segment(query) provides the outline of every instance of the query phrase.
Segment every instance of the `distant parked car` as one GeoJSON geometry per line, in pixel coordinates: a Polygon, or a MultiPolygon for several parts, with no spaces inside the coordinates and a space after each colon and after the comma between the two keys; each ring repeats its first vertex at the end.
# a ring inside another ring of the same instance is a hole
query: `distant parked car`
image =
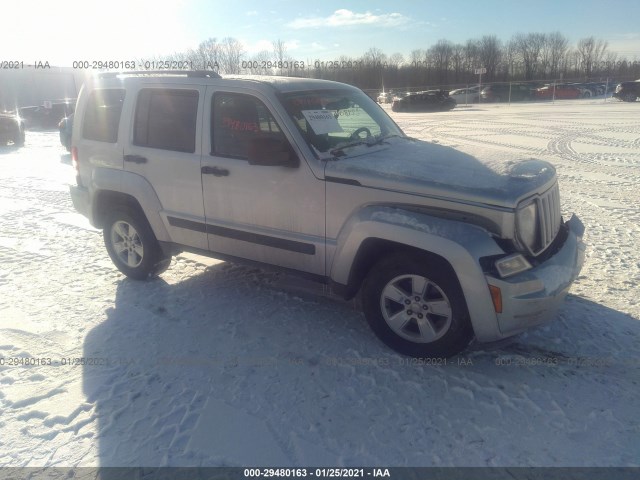
{"type": "Polygon", "coordinates": [[[604,95],[607,89],[606,83],[590,82],[588,83],[580,83],[572,84],[580,90],[580,94],[581,98],[588,98],[596,96],[604,95]]]}
{"type": "Polygon", "coordinates": [[[25,135],[24,124],[21,118],[14,112],[4,112],[0,114],[0,145],[5,145],[12,142],[14,146],[23,146],[25,142],[25,135]]]}
{"type": "Polygon", "coordinates": [[[479,101],[480,93],[480,86],[473,86],[466,88],[456,89],[449,92],[449,97],[455,100],[457,104],[476,103],[479,101]]]}
{"type": "Polygon", "coordinates": [[[431,91],[418,92],[409,94],[402,98],[395,98],[392,105],[392,110],[396,112],[425,111],[444,111],[453,109],[456,105],[456,101],[449,97],[448,91],[438,90],[429,90],[431,91]]]}
{"type": "Polygon", "coordinates": [[[383,92],[379,94],[377,98],[377,102],[381,104],[392,103],[393,95],[389,92],[383,92]]]}
{"type": "Polygon", "coordinates": [[[494,102],[517,101],[530,100],[532,97],[531,86],[527,84],[513,83],[514,84],[505,83],[503,84],[493,84],[485,86],[482,90],[480,95],[482,102],[494,102]]]}
{"type": "Polygon", "coordinates": [[[636,101],[640,96],[640,79],[635,81],[623,82],[617,85],[613,96],[623,101],[632,102],[636,101]]]}
{"type": "Polygon", "coordinates": [[[61,144],[65,147],[67,151],[71,152],[71,137],[72,133],[73,119],[74,115],[72,114],[67,117],[63,118],[58,124],[61,144]]]}
{"type": "Polygon", "coordinates": [[[549,85],[539,88],[534,91],[534,97],[538,99],[572,99],[581,98],[581,90],[577,87],[573,85],[563,84],[554,85],[549,85]]]}
{"type": "Polygon", "coordinates": [[[24,107],[20,109],[20,115],[24,120],[27,129],[51,129],[56,128],[61,120],[74,112],[76,99],[67,99],[63,101],[56,101],[46,106],[38,106],[24,107]]]}

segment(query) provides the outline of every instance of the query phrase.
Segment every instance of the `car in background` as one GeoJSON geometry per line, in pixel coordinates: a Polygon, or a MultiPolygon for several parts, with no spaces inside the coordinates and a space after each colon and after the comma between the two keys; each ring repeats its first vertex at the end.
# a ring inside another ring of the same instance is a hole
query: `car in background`
{"type": "Polygon", "coordinates": [[[395,112],[414,112],[437,111],[445,111],[453,109],[457,104],[455,100],[449,97],[448,91],[440,90],[430,90],[427,91],[411,93],[402,98],[394,98],[392,109],[395,112]]]}
{"type": "Polygon", "coordinates": [[[44,130],[57,128],[60,121],[73,113],[75,109],[76,99],[64,99],[64,100],[49,102],[41,106],[35,106],[23,107],[19,109],[20,115],[24,120],[27,129],[44,129],[44,130]]]}
{"type": "Polygon", "coordinates": [[[390,92],[383,92],[378,95],[377,100],[378,103],[383,104],[392,103],[393,98],[393,94],[390,92]]]}
{"type": "Polygon", "coordinates": [[[472,87],[456,89],[449,92],[449,97],[455,100],[457,104],[478,103],[480,96],[480,86],[472,86],[472,87]]]}
{"type": "Polygon", "coordinates": [[[480,94],[481,101],[487,102],[523,101],[532,99],[532,89],[530,85],[525,83],[504,83],[500,84],[493,84],[485,86],[482,90],[480,94]]]}
{"type": "Polygon", "coordinates": [[[6,145],[11,143],[15,146],[23,146],[25,142],[25,134],[24,123],[23,121],[16,112],[7,111],[0,113],[0,145],[6,145]]]}
{"type": "Polygon", "coordinates": [[[67,117],[63,118],[58,124],[60,139],[61,144],[65,147],[67,151],[71,152],[71,140],[74,114],[72,114],[67,117]]]}
{"type": "Polygon", "coordinates": [[[580,91],[580,98],[589,98],[604,95],[607,90],[607,83],[591,82],[588,83],[577,83],[571,84],[577,87],[580,91]]]}
{"type": "Polygon", "coordinates": [[[612,95],[620,100],[628,102],[635,102],[640,96],[640,79],[636,80],[627,82],[623,82],[617,85],[614,93],[612,95]]]}
{"type": "Polygon", "coordinates": [[[555,85],[551,84],[538,88],[534,90],[534,97],[537,99],[547,100],[554,99],[573,99],[582,98],[582,94],[581,89],[574,85],[564,84],[559,84],[555,85]]]}

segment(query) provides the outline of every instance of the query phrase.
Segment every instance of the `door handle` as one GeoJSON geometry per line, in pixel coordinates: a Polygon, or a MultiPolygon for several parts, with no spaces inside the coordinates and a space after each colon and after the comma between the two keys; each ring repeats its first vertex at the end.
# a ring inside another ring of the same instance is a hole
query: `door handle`
{"type": "Polygon", "coordinates": [[[215,176],[221,177],[222,176],[227,176],[229,175],[229,171],[227,169],[221,168],[214,166],[213,167],[209,166],[205,166],[201,168],[201,173],[204,174],[211,174],[215,176]]]}
{"type": "Polygon", "coordinates": [[[142,164],[147,162],[147,158],[143,156],[137,155],[124,155],[124,161],[130,162],[138,164],[142,164]]]}

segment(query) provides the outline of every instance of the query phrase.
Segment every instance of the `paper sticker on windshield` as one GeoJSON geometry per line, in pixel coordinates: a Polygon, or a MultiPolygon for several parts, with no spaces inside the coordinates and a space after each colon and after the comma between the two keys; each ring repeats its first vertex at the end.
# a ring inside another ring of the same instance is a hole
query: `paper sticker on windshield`
{"type": "Polygon", "coordinates": [[[342,132],[343,130],[337,120],[333,111],[329,110],[302,110],[301,112],[309,123],[315,134],[323,134],[335,132],[342,132]]]}

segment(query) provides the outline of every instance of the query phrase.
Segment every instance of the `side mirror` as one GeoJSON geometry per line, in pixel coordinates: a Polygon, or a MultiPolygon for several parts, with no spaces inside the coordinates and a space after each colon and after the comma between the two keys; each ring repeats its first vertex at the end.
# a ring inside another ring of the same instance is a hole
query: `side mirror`
{"type": "Polygon", "coordinates": [[[299,159],[291,147],[287,140],[268,138],[262,138],[255,138],[250,141],[248,151],[248,162],[250,165],[271,166],[280,166],[294,168],[299,167],[299,159]]]}

